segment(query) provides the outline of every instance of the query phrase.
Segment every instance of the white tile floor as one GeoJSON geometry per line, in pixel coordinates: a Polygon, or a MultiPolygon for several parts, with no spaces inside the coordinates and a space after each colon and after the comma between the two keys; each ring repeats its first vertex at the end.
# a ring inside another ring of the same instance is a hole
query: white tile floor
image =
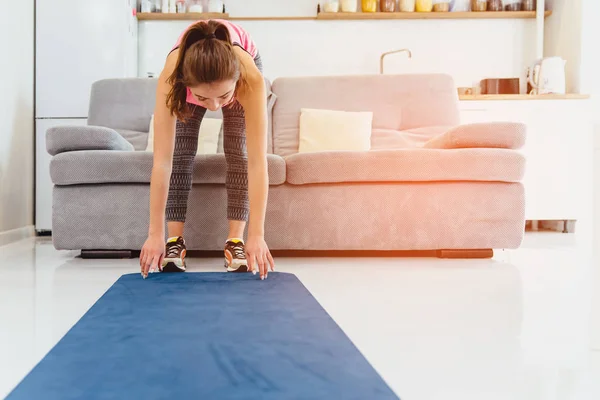
{"type": "MultiPolygon", "coordinates": [[[[600,352],[589,351],[591,259],[591,236],[580,229],[576,234],[528,233],[521,250],[498,252],[493,260],[451,260],[400,258],[276,258],[277,270],[295,273],[353,341],[382,376],[403,400],[567,400],[600,399],[600,352]]],[[[47,238],[24,241],[0,248],[0,395],[4,397],[118,278],[122,273],[138,272],[138,260],[85,260],[77,257],[78,252],[56,252],[47,238]]],[[[221,271],[221,259],[189,259],[192,271],[221,271]]]]}

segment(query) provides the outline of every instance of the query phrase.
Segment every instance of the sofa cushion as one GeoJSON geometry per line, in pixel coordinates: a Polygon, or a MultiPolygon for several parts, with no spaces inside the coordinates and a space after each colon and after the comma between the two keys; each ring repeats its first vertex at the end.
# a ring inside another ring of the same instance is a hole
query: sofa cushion
{"type": "Polygon", "coordinates": [[[331,152],[294,154],[285,158],[287,169],[287,181],[294,185],[325,183],[360,182],[420,182],[443,181],[487,181],[520,182],[524,176],[525,157],[517,151],[505,149],[457,149],[451,150],[429,149],[398,149],[396,150],[374,150],[363,152],[331,152]]]}
{"type": "Polygon", "coordinates": [[[341,151],[345,150],[362,151],[370,150],[371,144],[372,118],[372,112],[354,112],[302,108],[300,118],[300,127],[299,152],[304,153],[308,152],[329,151],[341,151]]]}
{"type": "Polygon", "coordinates": [[[92,84],[88,117],[88,124],[141,132],[147,130],[150,119],[155,106],[156,90],[158,79],[138,78],[110,78],[96,81],[92,84]]]}
{"type": "Polygon", "coordinates": [[[133,145],[133,148],[137,151],[142,151],[146,148],[148,140],[148,132],[142,131],[137,131],[122,129],[115,129],[120,135],[133,145]]]}
{"type": "MultiPolygon", "coordinates": [[[[118,131],[133,134],[130,141],[138,151],[142,151],[146,148],[148,141],[148,127],[155,107],[156,89],[158,78],[110,78],[100,80],[93,83],[91,91],[88,119],[88,124],[112,128],[118,131]]],[[[272,154],[272,109],[278,97],[271,91],[271,82],[265,77],[266,92],[268,96],[267,100],[268,126],[268,152],[272,154]]],[[[222,118],[222,110],[214,111],[207,111],[205,116],[211,118],[222,118]]]]}
{"type": "MultiPolygon", "coordinates": [[[[215,154],[219,152],[219,148],[220,142],[222,142],[223,122],[222,118],[211,118],[204,116],[200,125],[197,142],[197,149],[196,154],[215,154]]],[[[153,115],[150,123],[147,144],[145,151],[150,152],[154,152],[154,115],[153,115]]]]}
{"type": "Polygon", "coordinates": [[[109,150],[130,151],[134,150],[132,144],[125,139],[113,129],[95,126],[86,126],[64,125],[49,128],[46,132],[46,149],[49,154],[54,156],[60,153],[66,152],[88,150],[109,150]]]}
{"type": "Polygon", "coordinates": [[[402,130],[380,129],[374,129],[371,136],[371,150],[401,149],[416,148],[421,147],[432,138],[447,132],[447,131],[453,127],[447,126],[432,126],[428,127],[425,127],[402,130]]]}
{"type": "MultiPolygon", "coordinates": [[[[134,151],[100,151],[82,151],[62,153],[52,158],[50,165],[50,173],[53,183],[57,185],[66,185],[112,183],[150,183],[153,160],[153,153],[134,151]]],[[[208,155],[196,155],[192,180],[194,184],[225,184],[226,178],[226,160],[224,154],[212,154],[208,155]]],[[[267,154],[270,185],[279,185],[285,183],[285,161],[280,156],[267,154]]]]}
{"type": "Polygon", "coordinates": [[[341,76],[289,77],[276,78],[271,87],[277,98],[273,111],[273,150],[275,154],[286,156],[299,152],[299,120],[301,108],[309,108],[348,111],[373,111],[373,129],[405,130],[425,126],[454,126],[460,124],[457,91],[452,77],[442,74],[404,74],[400,75],[363,75],[341,76]]]}
{"type": "Polygon", "coordinates": [[[445,132],[432,138],[422,146],[426,148],[438,148],[442,149],[463,148],[496,148],[519,149],[525,144],[526,132],[526,126],[524,123],[512,122],[500,122],[492,122],[465,124],[450,128],[445,132]]]}

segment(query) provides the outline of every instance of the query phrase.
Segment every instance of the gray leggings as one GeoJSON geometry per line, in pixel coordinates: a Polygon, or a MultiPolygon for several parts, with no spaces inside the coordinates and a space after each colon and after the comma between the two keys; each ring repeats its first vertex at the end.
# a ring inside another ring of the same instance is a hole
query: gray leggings
{"type": "MultiPolygon", "coordinates": [[[[226,162],[227,220],[248,221],[249,209],[246,144],[245,127],[245,117],[243,108],[236,99],[231,105],[222,108],[223,118],[223,145],[226,162]]],[[[185,124],[177,119],[173,163],[166,208],[166,221],[172,221],[185,222],[189,195],[192,185],[193,164],[197,148],[199,128],[206,111],[204,107],[194,106],[192,115],[185,124]]],[[[260,54],[254,60],[260,71],[263,72],[260,54]]]]}

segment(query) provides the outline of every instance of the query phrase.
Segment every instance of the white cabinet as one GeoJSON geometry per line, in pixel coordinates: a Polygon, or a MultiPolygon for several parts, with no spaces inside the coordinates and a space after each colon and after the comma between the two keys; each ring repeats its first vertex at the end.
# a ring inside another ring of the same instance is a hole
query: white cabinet
{"type": "Polygon", "coordinates": [[[35,226],[37,231],[50,231],[52,228],[52,189],[53,185],[50,176],[49,169],[50,161],[52,157],[46,150],[46,131],[52,127],[66,125],[72,125],[83,126],[87,124],[87,119],[36,119],[36,211],[35,226]]]}
{"type": "Polygon", "coordinates": [[[470,123],[496,121],[517,121],[527,124],[527,137],[525,146],[520,150],[526,157],[526,170],[523,182],[526,190],[526,220],[576,220],[590,216],[591,199],[593,184],[593,129],[589,100],[497,100],[461,101],[461,123],[470,123]]]}

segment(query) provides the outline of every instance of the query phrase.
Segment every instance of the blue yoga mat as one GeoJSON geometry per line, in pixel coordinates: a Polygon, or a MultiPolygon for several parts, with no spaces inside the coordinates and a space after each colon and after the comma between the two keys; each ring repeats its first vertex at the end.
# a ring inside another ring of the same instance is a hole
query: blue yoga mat
{"type": "Polygon", "coordinates": [[[144,281],[139,274],[123,275],[93,306],[14,390],[7,399],[42,399],[47,400],[92,399],[213,399],[217,400],[234,399],[357,399],[366,400],[398,398],[294,274],[271,273],[265,282],[250,274],[214,273],[187,273],[178,274],[152,274],[144,281]]]}

